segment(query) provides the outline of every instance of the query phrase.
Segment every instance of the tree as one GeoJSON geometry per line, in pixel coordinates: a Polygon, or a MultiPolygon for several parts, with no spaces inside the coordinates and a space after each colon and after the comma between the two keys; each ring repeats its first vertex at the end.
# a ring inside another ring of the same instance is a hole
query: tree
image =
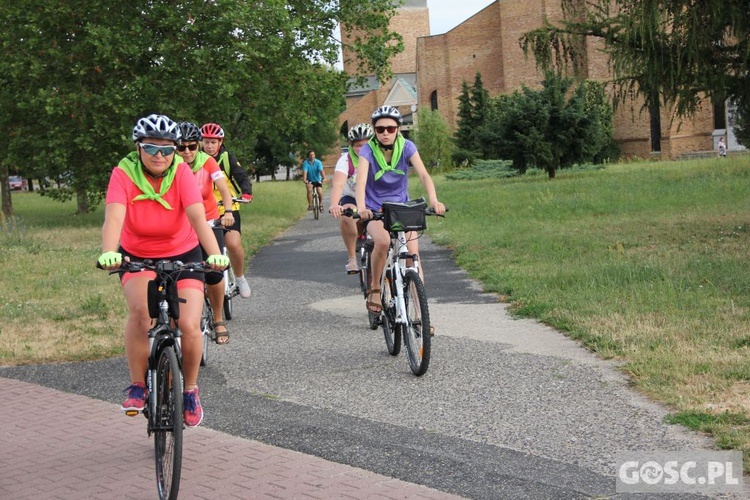
{"type": "Polygon", "coordinates": [[[747,77],[750,64],[750,26],[747,22],[750,6],[746,0],[668,0],[664,1],[636,0],[563,0],[565,20],[555,25],[549,24],[525,34],[521,39],[524,50],[533,53],[540,67],[564,70],[572,62],[574,71],[581,68],[586,55],[582,41],[586,37],[601,40],[608,55],[616,91],[615,102],[622,102],[639,94],[653,115],[661,104],[673,106],[676,117],[688,117],[694,113],[704,98],[731,99],[739,103],[740,111],[750,110],[750,84],[747,77]]]}
{"type": "Polygon", "coordinates": [[[466,81],[462,81],[462,91],[459,97],[458,124],[455,136],[456,147],[453,156],[454,161],[459,164],[466,162],[470,163],[481,154],[482,144],[477,138],[477,131],[485,121],[489,102],[489,94],[483,86],[480,73],[476,73],[474,85],[470,88],[466,81]]]}
{"type": "Polygon", "coordinates": [[[479,136],[486,145],[488,155],[499,158],[512,160],[514,169],[523,172],[532,167],[544,169],[552,180],[558,169],[569,167],[577,163],[590,162],[599,156],[603,156],[612,143],[612,114],[605,101],[603,89],[597,83],[582,83],[572,89],[572,79],[563,79],[550,72],[546,76],[541,90],[534,90],[525,86],[510,95],[501,96],[493,101],[487,121],[480,131],[479,136]]]}
{"type": "Polygon", "coordinates": [[[291,0],[284,2],[264,2],[143,0],[132,2],[113,2],[105,0],[81,0],[77,2],[38,2],[19,0],[0,9],[0,20],[5,28],[0,35],[0,46],[5,56],[0,62],[0,130],[7,141],[1,165],[18,165],[24,172],[44,170],[50,177],[67,174],[69,190],[53,193],[62,198],[76,195],[79,212],[86,212],[102,198],[111,165],[133,147],[129,135],[134,119],[148,112],[162,112],[177,120],[221,122],[235,151],[252,158],[258,135],[283,136],[289,131],[320,129],[329,112],[320,113],[321,99],[343,94],[345,77],[330,69],[338,58],[339,43],[331,36],[338,19],[345,19],[374,37],[364,37],[351,49],[377,68],[376,74],[384,78],[388,71],[387,59],[399,50],[400,37],[386,28],[395,6],[356,2],[333,3],[321,0],[291,0]]]}
{"type": "Polygon", "coordinates": [[[427,167],[431,169],[446,166],[450,163],[452,151],[451,136],[450,129],[438,111],[425,108],[421,108],[418,113],[418,127],[415,134],[414,140],[419,150],[420,156],[427,167]]]}

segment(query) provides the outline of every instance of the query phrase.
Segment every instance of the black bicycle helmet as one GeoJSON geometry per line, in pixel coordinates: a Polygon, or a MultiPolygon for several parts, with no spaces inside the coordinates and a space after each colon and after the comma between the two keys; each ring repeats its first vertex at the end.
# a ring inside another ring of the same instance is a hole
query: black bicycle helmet
{"type": "Polygon", "coordinates": [[[197,142],[201,141],[203,137],[202,133],[200,129],[196,124],[190,122],[184,121],[186,122],[180,122],[178,125],[181,135],[180,142],[190,142],[194,141],[197,142]]]}
{"type": "Polygon", "coordinates": [[[402,116],[398,109],[392,106],[381,106],[375,110],[372,114],[371,119],[373,126],[380,118],[390,118],[395,120],[400,125],[402,124],[403,120],[402,116]]]}
{"type": "Polygon", "coordinates": [[[139,119],[134,127],[132,137],[135,142],[145,138],[155,138],[171,140],[175,142],[179,141],[181,136],[179,128],[177,124],[165,115],[152,114],[139,119]]]}
{"type": "Polygon", "coordinates": [[[373,129],[371,125],[367,123],[359,123],[351,128],[348,133],[348,140],[351,142],[362,140],[369,140],[373,135],[373,129]]]}

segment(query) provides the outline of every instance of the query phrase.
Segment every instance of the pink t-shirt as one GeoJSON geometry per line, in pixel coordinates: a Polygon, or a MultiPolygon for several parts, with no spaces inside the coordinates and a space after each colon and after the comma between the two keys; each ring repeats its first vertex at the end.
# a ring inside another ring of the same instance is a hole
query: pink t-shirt
{"type": "MultiPolygon", "coordinates": [[[[149,200],[131,201],[142,193],[121,168],[114,168],[111,175],[105,203],[118,203],[126,206],[126,213],[119,244],[128,252],[142,258],[161,258],[179,255],[195,248],[200,243],[186,215],[185,208],[193,204],[202,203],[201,195],[192,172],[187,163],[180,163],[177,167],[177,171],[172,185],[163,198],[173,209],[169,211],[157,201],[149,200]]],[[[158,193],[162,179],[151,179],[147,177],[158,193]]]]}
{"type": "Polygon", "coordinates": [[[194,173],[197,182],[201,193],[207,220],[211,220],[218,219],[220,216],[218,204],[214,195],[214,180],[224,177],[223,173],[219,165],[214,158],[209,157],[199,170],[194,173]]]}

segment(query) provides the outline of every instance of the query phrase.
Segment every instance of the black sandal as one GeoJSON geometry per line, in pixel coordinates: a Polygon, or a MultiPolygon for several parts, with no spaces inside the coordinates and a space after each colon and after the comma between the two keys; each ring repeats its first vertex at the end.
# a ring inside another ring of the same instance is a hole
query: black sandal
{"type": "Polygon", "coordinates": [[[221,345],[225,345],[229,343],[229,333],[226,327],[226,321],[214,322],[215,340],[216,344],[221,345]],[[224,326],[225,328],[224,332],[219,332],[215,327],[224,326]],[[220,339],[226,339],[224,340],[220,342],[220,339]]]}

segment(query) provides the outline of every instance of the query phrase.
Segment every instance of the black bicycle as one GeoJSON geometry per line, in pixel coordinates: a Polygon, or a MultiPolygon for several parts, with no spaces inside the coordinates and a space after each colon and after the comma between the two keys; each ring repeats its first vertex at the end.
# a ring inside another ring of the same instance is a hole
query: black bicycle
{"type": "MultiPolygon", "coordinates": [[[[183,445],[183,385],[181,339],[182,334],[178,327],[173,325],[179,318],[179,303],[184,301],[178,297],[174,274],[184,271],[205,272],[211,269],[203,263],[183,263],[179,261],[162,260],[158,261],[145,260],[141,262],[122,262],[121,267],[109,273],[152,271],[156,272],[156,278],[148,283],[148,305],[150,317],[156,320],[154,325],[148,332],[150,351],[146,376],[148,396],[147,403],[142,412],[148,421],[147,434],[154,437],[157,490],[161,500],[172,500],[177,498],[180,483],[183,445]]],[[[139,411],[127,411],[126,415],[135,416],[139,411]]]]}

